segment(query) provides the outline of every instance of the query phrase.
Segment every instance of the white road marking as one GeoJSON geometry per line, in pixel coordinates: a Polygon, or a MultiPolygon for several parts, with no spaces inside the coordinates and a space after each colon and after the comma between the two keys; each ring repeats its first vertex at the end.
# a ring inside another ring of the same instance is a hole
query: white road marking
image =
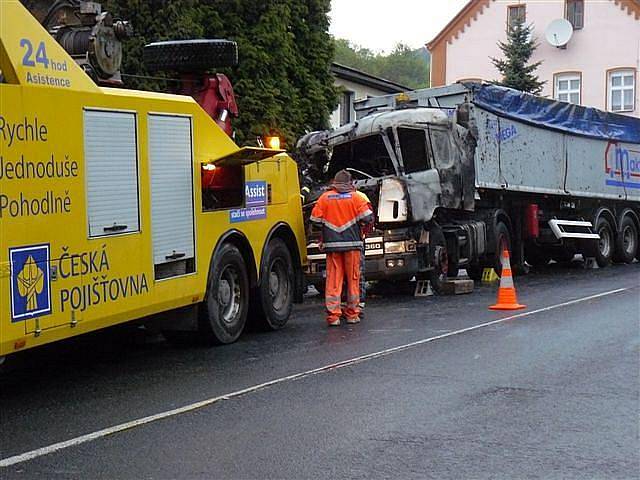
{"type": "Polygon", "coordinates": [[[356,357],[302,372],[275,379],[226,394],[197,402],[174,409],[126,422],[67,440],[0,460],[0,468],[10,466],[21,463],[65,449],[102,438],[161,420],[193,411],[222,401],[231,399],[275,385],[304,378],[313,375],[342,368],[385,356],[431,342],[513,320],[595,299],[629,290],[636,287],[627,287],[613,290],[517,314],[454,331],[356,357]]]}

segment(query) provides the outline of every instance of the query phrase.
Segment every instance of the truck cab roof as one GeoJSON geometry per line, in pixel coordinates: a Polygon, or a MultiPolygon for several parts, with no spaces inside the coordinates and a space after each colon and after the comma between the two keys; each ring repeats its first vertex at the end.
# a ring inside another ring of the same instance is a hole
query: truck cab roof
{"type": "Polygon", "coordinates": [[[347,124],[332,131],[329,136],[334,138],[339,136],[348,134],[352,138],[366,136],[384,130],[401,125],[409,125],[413,126],[434,124],[445,125],[450,121],[446,113],[442,110],[438,108],[426,108],[412,108],[389,111],[380,111],[367,116],[353,123],[347,124]]]}

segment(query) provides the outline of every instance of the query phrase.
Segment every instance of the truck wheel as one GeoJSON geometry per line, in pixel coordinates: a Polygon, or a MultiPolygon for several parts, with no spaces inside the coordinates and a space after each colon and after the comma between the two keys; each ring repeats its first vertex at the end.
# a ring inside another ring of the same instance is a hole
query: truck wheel
{"type": "Polygon", "coordinates": [[[509,229],[505,223],[500,220],[496,225],[495,232],[496,246],[496,250],[495,269],[497,274],[501,276],[502,267],[501,258],[502,252],[506,248],[511,256],[511,241],[509,229]]]}
{"type": "Polygon", "coordinates": [[[544,250],[536,246],[532,246],[525,249],[525,258],[527,262],[532,266],[536,268],[541,268],[547,265],[551,258],[550,254],[544,250]]]}
{"type": "Polygon", "coordinates": [[[275,238],[267,245],[261,265],[259,293],[261,311],[258,316],[263,326],[271,330],[281,329],[287,322],[292,311],[294,292],[294,269],[291,255],[285,243],[279,238],[275,238]]]}
{"type": "Polygon", "coordinates": [[[469,265],[465,267],[465,269],[469,278],[475,281],[481,281],[483,272],[483,267],[480,265],[469,265]]]}
{"type": "Polygon", "coordinates": [[[610,223],[606,218],[601,216],[596,223],[596,232],[599,236],[598,246],[595,257],[598,265],[601,269],[607,266],[611,263],[614,247],[614,236],[613,229],[610,223]]]}
{"type": "Polygon", "coordinates": [[[200,320],[200,330],[209,342],[219,344],[227,344],[236,341],[244,329],[247,317],[249,298],[249,282],[245,262],[238,248],[229,243],[225,243],[216,254],[211,266],[205,304],[200,320]]]}
{"type": "Polygon", "coordinates": [[[559,250],[554,252],[553,253],[552,258],[558,263],[570,263],[573,259],[575,255],[575,250],[572,248],[563,248],[559,250]]]}
{"type": "Polygon", "coordinates": [[[426,273],[433,289],[437,294],[441,294],[448,277],[448,265],[449,263],[445,237],[439,228],[431,229],[430,263],[434,268],[426,273]]]}
{"type": "Polygon", "coordinates": [[[216,68],[236,66],[238,58],[236,42],[219,39],[202,39],[200,40],[188,40],[156,42],[144,46],[143,57],[145,65],[150,71],[174,71],[186,73],[201,72],[216,68]]]}
{"type": "Polygon", "coordinates": [[[619,232],[615,242],[614,258],[616,262],[625,263],[632,263],[638,252],[638,231],[636,226],[630,216],[624,216],[621,223],[619,232]]]}

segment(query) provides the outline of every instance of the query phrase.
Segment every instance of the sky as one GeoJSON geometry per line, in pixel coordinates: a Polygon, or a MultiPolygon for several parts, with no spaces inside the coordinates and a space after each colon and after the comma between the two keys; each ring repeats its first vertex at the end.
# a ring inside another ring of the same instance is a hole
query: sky
{"type": "Polygon", "coordinates": [[[375,51],[388,53],[399,41],[413,48],[422,47],[436,35],[458,12],[469,0],[331,0],[331,20],[330,33],[338,38],[344,38],[355,44],[375,51]]]}

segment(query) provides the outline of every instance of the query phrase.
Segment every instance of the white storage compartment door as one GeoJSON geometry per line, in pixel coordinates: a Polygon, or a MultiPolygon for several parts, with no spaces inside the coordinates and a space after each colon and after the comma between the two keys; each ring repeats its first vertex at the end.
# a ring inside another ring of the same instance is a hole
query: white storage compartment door
{"type": "Polygon", "coordinates": [[[139,231],[139,208],[136,128],[136,117],[134,113],[109,111],[84,110],[84,140],[89,236],[94,237],[139,231]]]}
{"type": "Polygon", "coordinates": [[[192,167],[193,163],[192,156],[191,121],[190,117],[150,114],[148,118],[150,171],[151,175],[151,199],[154,265],[193,258],[195,253],[194,238],[192,167]]]}

